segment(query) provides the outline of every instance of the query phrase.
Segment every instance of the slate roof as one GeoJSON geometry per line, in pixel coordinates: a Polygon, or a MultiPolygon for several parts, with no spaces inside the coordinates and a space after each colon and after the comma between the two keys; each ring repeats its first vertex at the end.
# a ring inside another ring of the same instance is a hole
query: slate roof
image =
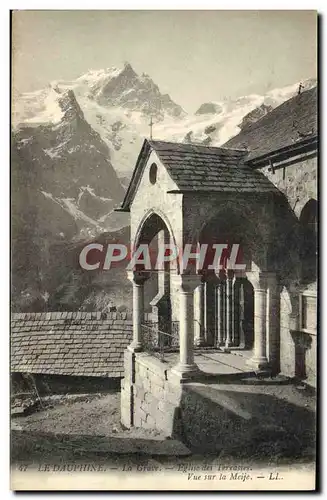
{"type": "Polygon", "coordinates": [[[298,95],[297,95],[280,105],[262,118],[245,129],[225,143],[222,147],[235,148],[247,148],[249,152],[247,160],[252,160],[273,152],[285,147],[308,140],[316,137],[318,132],[317,111],[317,86],[298,95]]]}
{"type": "Polygon", "coordinates": [[[82,376],[123,377],[123,352],[132,340],[132,320],[130,314],[109,312],[105,315],[99,312],[50,312],[48,313],[20,313],[12,314],[11,321],[11,372],[21,372],[37,374],[49,374],[82,376]]]}
{"type": "Polygon", "coordinates": [[[154,149],[171,177],[177,185],[178,191],[187,192],[233,192],[258,193],[277,192],[277,188],[260,172],[252,169],[243,162],[247,152],[246,150],[241,150],[218,147],[212,147],[195,144],[176,143],[163,141],[145,140],[141,151],[122,205],[122,210],[129,208],[137,189],[138,184],[151,151],[154,149]]]}

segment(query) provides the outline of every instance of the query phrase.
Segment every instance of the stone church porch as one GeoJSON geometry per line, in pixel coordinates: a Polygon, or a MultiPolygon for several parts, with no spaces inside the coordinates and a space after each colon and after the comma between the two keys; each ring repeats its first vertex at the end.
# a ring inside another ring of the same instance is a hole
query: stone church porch
{"type": "Polygon", "coordinates": [[[203,433],[203,448],[214,443],[214,450],[222,449],[234,439],[235,444],[242,442],[241,435],[254,434],[265,425],[273,425],[281,402],[279,398],[247,395],[247,390],[233,391],[232,385],[257,387],[268,374],[285,373],[285,356],[303,362],[307,348],[304,342],[286,354],[285,331],[289,336],[301,330],[297,286],[301,276],[301,227],[284,194],[260,171],[249,167],[245,160],[247,151],[145,140],[120,210],[131,213],[131,246],[134,258],[128,268],[128,276],[133,286],[133,340],[125,352],[121,399],[122,425],[158,429],[168,436],[182,439],[203,433]],[[211,261],[201,249],[226,249],[211,261]],[[150,249],[148,255],[161,256],[160,265],[153,266],[144,249],[150,249]],[[177,249],[177,255],[165,260],[167,247],[177,249]],[[232,254],[232,248],[240,249],[239,262],[232,254]],[[146,324],[146,316],[151,310],[152,324],[146,324]],[[219,384],[228,386],[227,394],[222,393],[219,384]],[[267,419],[260,419],[262,408],[266,409],[267,419]],[[201,390],[194,389],[197,384],[201,384],[201,390]]]}

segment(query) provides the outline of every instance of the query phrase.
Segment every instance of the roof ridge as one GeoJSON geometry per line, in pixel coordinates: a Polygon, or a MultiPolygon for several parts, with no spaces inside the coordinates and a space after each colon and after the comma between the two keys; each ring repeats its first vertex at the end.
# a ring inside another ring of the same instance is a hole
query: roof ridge
{"type": "Polygon", "coordinates": [[[77,319],[100,320],[109,319],[130,320],[132,313],[129,311],[125,311],[121,312],[117,311],[104,312],[98,311],[87,312],[81,311],[52,311],[50,312],[35,312],[15,313],[15,312],[11,314],[11,321],[27,320],[31,321],[35,320],[52,320],[50,321],[65,319],[77,319]]]}
{"type": "Polygon", "coordinates": [[[200,148],[206,150],[212,150],[232,152],[245,152],[248,150],[241,148],[236,148],[220,146],[209,146],[204,144],[198,143],[186,143],[175,141],[170,141],[162,140],[160,139],[156,140],[150,139],[152,140],[148,140],[148,142],[152,148],[156,150],[155,145],[159,143],[164,144],[176,146],[180,146],[185,149],[190,148],[190,149],[195,148],[200,148]]]}

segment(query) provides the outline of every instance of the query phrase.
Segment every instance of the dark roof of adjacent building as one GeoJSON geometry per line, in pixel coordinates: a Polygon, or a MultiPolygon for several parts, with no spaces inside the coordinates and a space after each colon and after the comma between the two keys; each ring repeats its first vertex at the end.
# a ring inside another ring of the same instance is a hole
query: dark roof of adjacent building
{"type": "Polygon", "coordinates": [[[46,313],[16,313],[11,316],[11,372],[41,374],[106,377],[114,378],[123,377],[123,352],[132,341],[132,323],[131,316],[125,313],[75,312],[50,312],[46,313]]]}
{"type": "Polygon", "coordinates": [[[131,181],[122,204],[122,209],[128,209],[133,199],[150,153],[154,150],[177,186],[177,191],[186,192],[227,192],[256,193],[277,192],[276,188],[261,172],[255,171],[243,162],[248,151],[218,147],[212,147],[195,144],[176,143],[163,141],[145,140],[136,164],[131,181]]]}
{"type": "Polygon", "coordinates": [[[246,148],[248,152],[247,160],[252,160],[289,146],[304,142],[308,142],[317,137],[318,130],[317,117],[317,87],[315,87],[295,96],[282,104],[257,121],[252,124],[224,144],[223,147],[234,148],[246,148]]]}

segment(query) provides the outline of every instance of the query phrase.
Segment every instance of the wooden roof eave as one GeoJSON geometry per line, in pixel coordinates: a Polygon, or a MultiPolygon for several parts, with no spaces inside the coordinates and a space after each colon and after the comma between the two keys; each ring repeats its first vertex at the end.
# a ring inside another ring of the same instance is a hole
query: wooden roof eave
{"type": "Polygon", "coordinates": [[[316,133],[314,136],[283,147],[279,149],[271,151],[262,155],[253,158],[245,159],[245,163],[249,166],[257,168],[258,167],[262,167],[268,165],[272,161],[276,161],[280,162],[283,161],[291,156],[296,156],[302,153],[305,153],[314,149],[317,149],[318,143],[318,136],[316,133]]]}

